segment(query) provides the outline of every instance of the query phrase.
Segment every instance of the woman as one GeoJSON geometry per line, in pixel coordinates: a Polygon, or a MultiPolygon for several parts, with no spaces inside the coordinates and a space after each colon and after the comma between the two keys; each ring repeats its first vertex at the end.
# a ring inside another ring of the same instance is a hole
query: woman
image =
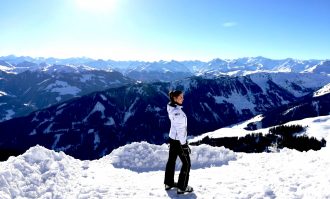
{"type": "Polygon", "coordinates": [[[185,114],[182,110],[183,96],[183,91],[172,91],[169,93],[170,101],[167,107],[167,111],[171,122],[171,126],[169,136],[169,144],[170,142],[169,151],[169,156],[168,161],[166,165],[165,178],[164,182],[165,186],[165,190],[169,190],[174,187],[177,187],[177,193],[182,194],[186,192],[192,192],[194,188],[188,186],[189,174],[191,165],[189,153],[191,152],[187,142],[187,119],[185,114]],[[178,183],[174,183],[175,166],[177,157],[178,155],[182,163],[181,170],[179,176],[178,183]]]}

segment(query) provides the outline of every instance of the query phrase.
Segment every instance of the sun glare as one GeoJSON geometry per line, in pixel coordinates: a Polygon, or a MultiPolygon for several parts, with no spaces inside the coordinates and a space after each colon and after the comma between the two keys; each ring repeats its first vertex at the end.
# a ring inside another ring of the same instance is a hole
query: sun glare
{"type": "Polygon", "coordinates": [[[114,5],[116,0],[75,0],[78,7],[83,10],[93,12],[107,12],[113,9],[114,5]]]}

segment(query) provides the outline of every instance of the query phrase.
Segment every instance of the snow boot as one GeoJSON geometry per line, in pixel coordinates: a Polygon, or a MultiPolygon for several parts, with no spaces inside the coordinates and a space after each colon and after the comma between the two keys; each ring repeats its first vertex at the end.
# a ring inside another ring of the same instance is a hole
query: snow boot
{"type": "Polygon", "coordinates": [[[173,188],[173,187],[177,187],[177,183],[175,181],[173,185],[169,185],[165,184],[165,190],[169,190],[173,188]]]}
{"type": "Polygon", "coordinates": [[[177,190],[177,194],[181,194],[193,192],[193,188],[191,186],[187,186],[185,190],[182,190],[178,188],[177,190]]]}

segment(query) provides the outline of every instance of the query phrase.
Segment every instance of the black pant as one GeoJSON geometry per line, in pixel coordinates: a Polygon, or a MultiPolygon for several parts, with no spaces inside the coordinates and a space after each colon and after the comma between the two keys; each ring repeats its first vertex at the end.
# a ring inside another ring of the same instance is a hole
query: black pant
{"type": "Polygon", "coordinates": [[[181,159],[182,165],[178,181],[178,188],[182,190],[185,190],[188,184],[190,168],[191,166],[190,158],[188,150],[182,148],[180,141],[176,140],[170,139],[169,156],[168,161],[166,165],[165,178],[164,183],[168,185],[173,185],[174,183],[175,166],[176,162],[177,156],[181,159]]]}

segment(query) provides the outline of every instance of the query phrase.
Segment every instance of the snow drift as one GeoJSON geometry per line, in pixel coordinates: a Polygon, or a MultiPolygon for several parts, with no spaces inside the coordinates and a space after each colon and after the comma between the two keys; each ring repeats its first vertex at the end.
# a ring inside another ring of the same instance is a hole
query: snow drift
{"type": "MultiPolygon", "coordinates": [[[[104,158],[109,158],[113,165],[118,168],[126,168],[138,172],[147,171],[164,170],[167,161],[168,155],[168,146],[164,144],[160,146],[158,145],[152,145],[145,142],[138,143],[134,141],[134,143],[124,146],[114,150],[109,156],[104,158]]],[[[190,168],[195,169],[216,166],[220,166],[227,163],[232,160],[236,160],[236,155],[233,151],[226,149],[223,147],[213,147],[206,145],[199,146],[191,146],[192,153],[190,156],[192,164],[190,168]]],[[[177,164],[176,168],[180,170],[181,163],[177,157],[177,164]]]]}
{"type": "Polygon", "coordinates": [[[72,157],[66,155],[62,152],[57,153],[40,146],[36,146],[31,148],[22,155],[17,157],[11,157],[5,162],[0,162],[0,198],[3,199],[20,197],[33,198],[62,198],[62,194],[72,191],[73,186],[68,186],[69,182],[74,180],[79,174],[77,171],[81,162],[72,158],[72,157]]]}

